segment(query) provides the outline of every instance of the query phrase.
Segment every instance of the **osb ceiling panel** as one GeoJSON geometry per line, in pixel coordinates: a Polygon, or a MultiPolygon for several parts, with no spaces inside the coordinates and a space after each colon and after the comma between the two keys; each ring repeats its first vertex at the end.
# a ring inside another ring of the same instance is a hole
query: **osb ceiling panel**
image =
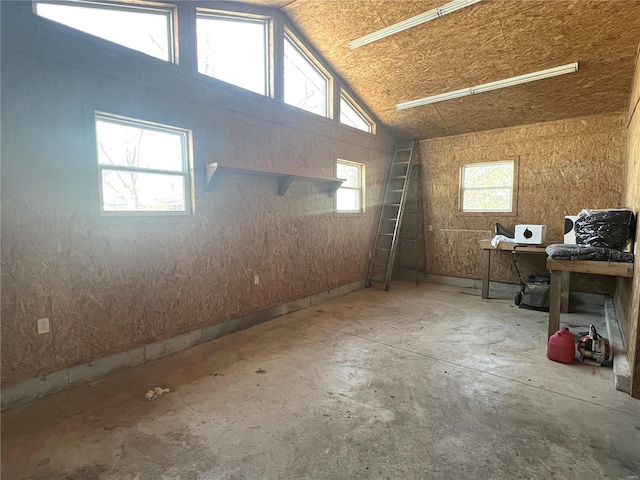
{"type": "MultiPolygon", "coordinates": [[[[627,108],[633,71],[634,57],[640,38],[640,0],[488,0],[354,50],[349,50],[348,42],[358,37],[444,4],[448,0],[294,0],[281,8],[292,22],[306,35],[379,119],[401,136],[421,139],[622,110],[627,108]],[[401,111],[394,110],[397,103],[575,62],[580,64],[580,72],[523,85],[401,111]]],[[[276,4],[276,0],[254,0],[258,3],[276,4]]]]}

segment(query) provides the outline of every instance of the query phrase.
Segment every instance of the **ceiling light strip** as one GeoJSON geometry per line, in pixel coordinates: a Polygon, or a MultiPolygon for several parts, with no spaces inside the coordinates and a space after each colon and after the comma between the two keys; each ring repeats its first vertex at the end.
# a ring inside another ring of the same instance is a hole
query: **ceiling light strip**
{"type": "Polygon", "coordinates": [[[483,0],[454,0],[446,4],[418,15],[366,35],[354,40],[349,43],[349,48],[354,49],[359,47],[405,30],[442,16],[456,11],[482,1],[483,0]]]}
{"type": "Polygon", "coordinates": [[[396,110],[402,110],[419,106],[430,104],[494,90],[553,77],[578,71],[578,62],[569,64],[530,73],[501,80],[478,85],[445,93],[401,103],[396,105],[396,110]]]}

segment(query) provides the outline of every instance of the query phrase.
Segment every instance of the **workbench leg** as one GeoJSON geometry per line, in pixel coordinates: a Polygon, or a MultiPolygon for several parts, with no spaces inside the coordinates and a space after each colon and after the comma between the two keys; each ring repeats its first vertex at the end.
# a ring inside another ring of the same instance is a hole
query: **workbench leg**
{"type": "Polygon", "coordinates": [[[482,289],[481,298],[485,299],[489,298],[490,270],[490,261],[491,251],[488,249],[483,249],[482,252],[482,289]]]}
{"type": "Polygon", "coordinates": [[[551,273],[551,286],[549,312],[548,337],[549,337],[559,330],[560,326],[561,300],[562,278],[562,272],[554,270],[551,273]]]}
{"type": "Polygon", "coordinates": [[[569,303],[570,281],[570,271],[562,271],[561,290],[561,313],[569,313],[569,303]]]}

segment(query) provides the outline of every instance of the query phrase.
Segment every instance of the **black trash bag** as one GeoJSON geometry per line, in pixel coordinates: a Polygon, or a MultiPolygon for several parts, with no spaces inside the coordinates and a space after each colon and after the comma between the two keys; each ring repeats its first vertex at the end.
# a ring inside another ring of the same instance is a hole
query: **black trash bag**
{"type": "Polygon", "coordinates": [[[561,244],[554,244],[546,247],[546,252],[549,257],[558,260],[567,260],[571,261],[576,260],[604,261],[634,263],[634,254],[629,252],[625,252],[618,250],[600,247],[588,247],[575,245],[561,244]]]}
{"type": "Polygon", "coordinates": [[[633,211],[626,208],[621,208],[617,209],[597,210],[582,210],[575,222],[575,228],[576,242],[578,245],[585,246],[607,248],[618,250],[624,250],[629,240],[633,236],[635,225],[633,211]]]}

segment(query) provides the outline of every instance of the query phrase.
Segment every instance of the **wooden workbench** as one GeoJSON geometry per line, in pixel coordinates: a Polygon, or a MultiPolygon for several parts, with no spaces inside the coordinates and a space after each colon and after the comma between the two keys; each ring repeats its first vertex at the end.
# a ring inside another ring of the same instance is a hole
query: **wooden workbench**
{"type": "Polygon", "coordinates": [[[548,257],[547,262],[547,267],[551,272],[551,285],[548,332],[548,336],[553,335],[560,327],[560,314],[568,311],[569,283],[569,276],[571,272],[587,274],[592,274],[625,277],[633,277],[633,271],[634,267],[632,263],[597,261],[592,261],[576,260],[572,261],[566,260],[556,260],[548,257]]]}
{"type": "Polygon", "coordinates": [[[546,254],[545,247],[555,242],[547,242],[541,245],[520,244],[516,243],[504,242],[499,243],[497,247],[493,247],[490,240],[483,240],[480,242],[482,265],[482,298],[485,299],[489,298],[490,270],[490,266],[491,252],[496,250],[513,252],[515,249],[518,253],[539,254],[546,254]]]}

